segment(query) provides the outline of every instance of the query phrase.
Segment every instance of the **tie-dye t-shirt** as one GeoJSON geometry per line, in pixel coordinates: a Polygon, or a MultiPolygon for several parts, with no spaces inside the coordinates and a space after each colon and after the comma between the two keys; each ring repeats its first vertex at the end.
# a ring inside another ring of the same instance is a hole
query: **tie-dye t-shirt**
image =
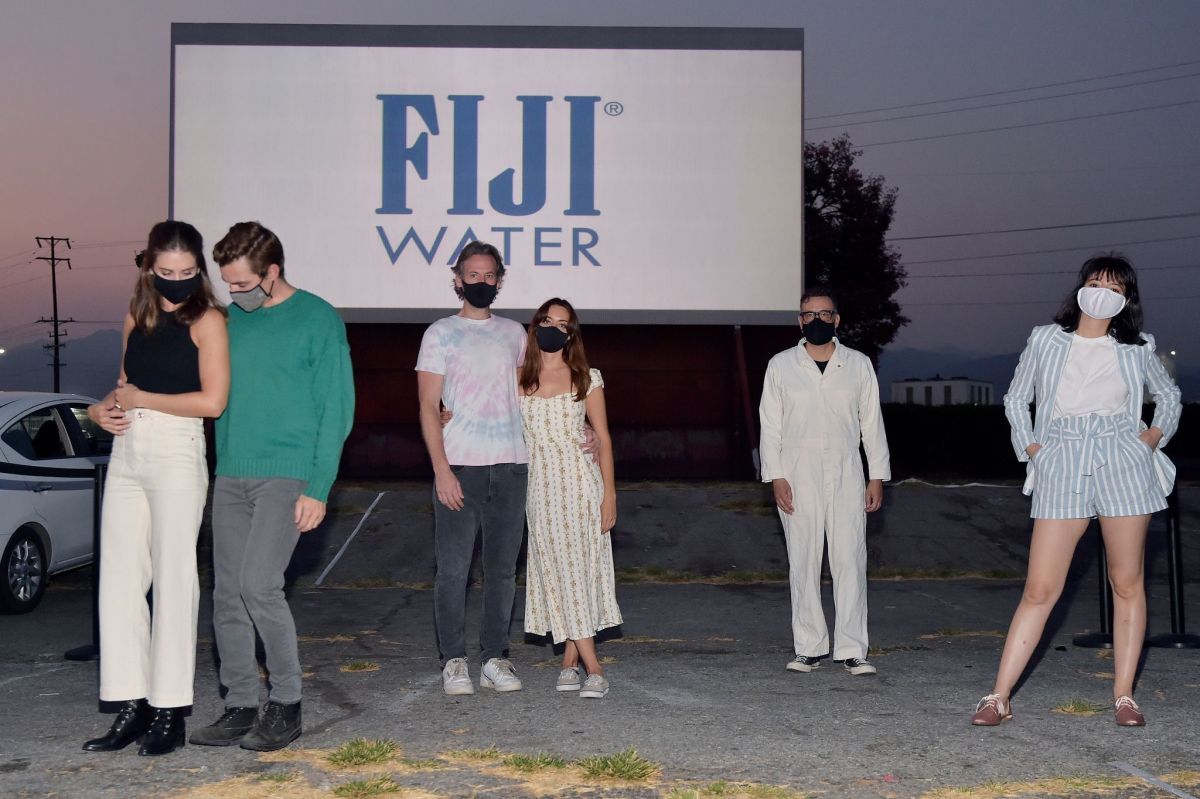
{"type": "Polygon", "coordinates": [[[441,319],[431,325],[424,334],[415,370],[443,375],[442,403],[453,412],[453,418],[443,429],[445,452],[450,465],[475,466],[528,462],[519,407],[516,370],[524,360],[527,333],[518,322],[494,315],[484,320],[475,320],[456,315],[441,319]]]}

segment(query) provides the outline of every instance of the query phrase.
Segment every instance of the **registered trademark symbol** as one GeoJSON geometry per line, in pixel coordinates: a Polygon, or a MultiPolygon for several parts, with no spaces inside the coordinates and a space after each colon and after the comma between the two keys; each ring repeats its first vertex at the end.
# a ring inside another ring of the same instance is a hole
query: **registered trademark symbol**
{"type": "Polygon", "coordinates": [[[610,116],[618,116],[622,114],[624,110],[623,104],[617,101],[610,101],[604,105],[604,112],[610,116]]]}

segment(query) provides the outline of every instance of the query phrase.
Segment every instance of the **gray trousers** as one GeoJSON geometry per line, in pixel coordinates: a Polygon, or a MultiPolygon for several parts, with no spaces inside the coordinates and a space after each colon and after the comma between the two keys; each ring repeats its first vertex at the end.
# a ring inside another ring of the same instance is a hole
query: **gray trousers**
{"type": "Polygon", "coordinates": [[[260,682],[256,651],[255,631],[263,641],[270,686],[270,699],[285,705],[301,701],[301,674],[294,621],[284,593],[284,574],[299,538],[295,520],[295,505],[306,485],[304,481],[280,478],[236,478],[217,476],[213,489],[214,631],[220,662],[220,680],[227,690],[225,707],[256,707],[259,703],[260,682]]]}
{"type": "Polygon", "coordinates": [[[528,464],[500,464],[489,466],[452,466],[465,497],[463,510],[453,511],[441,504],[434,492],[436,574],[434,603],[436,632],[442,661],[466,656],[465,629],[465,598],[476,537],[481,530],[484,579],[483,613],[480,641],[484,661],[506,656],[514,601],[516,564],[523,541],[528,470],[528,464]]]}

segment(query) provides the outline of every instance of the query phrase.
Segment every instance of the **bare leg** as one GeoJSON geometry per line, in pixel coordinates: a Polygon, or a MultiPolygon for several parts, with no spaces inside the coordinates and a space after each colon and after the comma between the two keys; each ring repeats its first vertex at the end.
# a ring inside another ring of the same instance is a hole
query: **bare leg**
{"type": "Polygon", "coordinates": [[[1036,519],[1034,523],[1026,582],[1022,599],[1013,617],[1006,640],[993,692],[1007,700],[1013,687],[1026,667],[1031,656],[1042,636],[1047,619],[1061,594],[1076,545],[1088,527],[1089,519],[1068,519],[1064,520],[1036,519]]]}
{"type": "Polygon", "coordinates": [[[572,642],[576,648],[588,675],[603,675],[603,669],[598,659],[594,640],[594,636],[589,638],[575,639],[572,642]]]}
{"type": "Polygon", "coordinates": [[[575,641],[568,639],[565,645],[562,664],[563,669],[575,668],[579,662],[579,653],[575,641]]]}
{"type": "Polygon", "coordinates": [[[1124,695],[1132,696],[1134,680],[1144,642],[1147,614],[1146,599],[1144,587],[1144,552],[1150,516],[1146,515],[1101,518],[1101,529],[1108,561],[1108,576],[1114,595],[1113,634],[1114,664],[1114,699],[1124,695]]]}

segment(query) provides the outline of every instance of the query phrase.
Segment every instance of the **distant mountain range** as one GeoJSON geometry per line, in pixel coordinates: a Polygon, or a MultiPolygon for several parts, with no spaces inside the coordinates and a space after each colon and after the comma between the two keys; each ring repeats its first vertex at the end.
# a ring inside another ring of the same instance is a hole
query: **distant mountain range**
{"type": "MultiPolygon", "coordinates": [[[[121,345],[121,333],[114,329],[106,329],[75,338],[74,334],[65,339],[67,345],[61,352],[60,385],[63,393],[75,393],[96,397],[105,395],[116,383],[121,345]]],[[[53,391],[53,371],[49,365],[52,359],[50,351],[43,349],[42,341],[13,347],[0,357],[0,390],[53,391]]]]}
{"type": "MultiPolygon", "coordinates": [[[[878,371],[882,399],[890,402],[892,382],[908,378],[965,377],[992,382],[994,400],[998,403],[1010,381],[1018,359],[1018,353],[994,355],[951,349],[938,351],[909,348],[893,348],[885,351],[878,371]]],[[[61,382],[63,391],[98,396],[105,394],[114,384],[120,350],[120,333],[110,328],[77,338],[70,337],[62,354],[61,382]]],[[[49,366],[50,356],[39,342],[13,347],[0,358],[0,390],[52,390],[52,372],[49,366]]],[[[1186,401],[1200,401],[1200,372],[1182,372],[1177,376],[1186,401]]]]}
{"type": "MultiPolygon", "coordinates": [[[[1011,380],[1020,354],[991,355],[959,350],[934,351],[909,348],[892,348],[884,351],[878,370],[881,394],[884,401],[891,401],[891,382],[912,378],[920,379],[962,377],[993,382],[993,401],[999,403],[1011,380]]],[[[1200,371],[1178,373],[1177,378],[1185,401],[1200,402],[1200,371]]]]}

